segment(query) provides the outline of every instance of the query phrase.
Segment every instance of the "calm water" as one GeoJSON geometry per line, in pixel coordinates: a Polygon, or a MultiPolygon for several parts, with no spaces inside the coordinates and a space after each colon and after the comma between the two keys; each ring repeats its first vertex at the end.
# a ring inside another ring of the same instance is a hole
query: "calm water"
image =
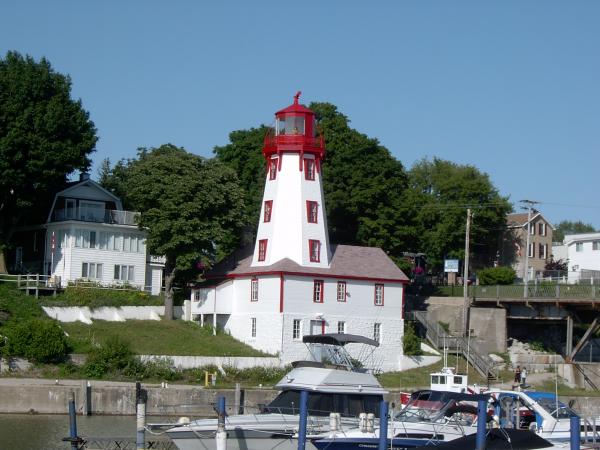
{"type": "MultiPolygon", "coordinates": [[[[60,440],[69,435],[69,419],[67,415],[24,415],[0,414],[0,450],[70,450],[70,444],[60,440]]],[[[136,420],[134,416],[77,416],[78,435],[83,436],[104,437],[128,437],[135,438],[136,432],[136,420]]],[[[152,416],[147,418],[147,422],[175,421],[176,418],[164,418],[152,416]]]]}

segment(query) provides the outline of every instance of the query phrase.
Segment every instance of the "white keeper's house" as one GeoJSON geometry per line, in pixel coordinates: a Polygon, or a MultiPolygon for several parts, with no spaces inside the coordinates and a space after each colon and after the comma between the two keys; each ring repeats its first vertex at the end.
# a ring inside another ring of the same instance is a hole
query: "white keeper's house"
{"type": "Polygon", "coordinates": [[[276,113],[276,124],[273,133],[266,136],[263,151],[266,161],[266,182],[254,250],[239,251],[218,265],[206,276],[207,281],[191,289],[191,316],[200,323],[222,328],[236,338],[259,350],[278,354],[285,364],[306,357],[306,348],[302,342],[302,335],[335,332],[358,334],[380,341],[372,360],[383,370],[399,370],[402,353],[404,286],[409,280],[381,248],[340,245],[330,245],[326,220],[321,167],[325,153],[324,139],[317,133],[314,112],[298,103],[298,93],[292,105],[276,113]]]}

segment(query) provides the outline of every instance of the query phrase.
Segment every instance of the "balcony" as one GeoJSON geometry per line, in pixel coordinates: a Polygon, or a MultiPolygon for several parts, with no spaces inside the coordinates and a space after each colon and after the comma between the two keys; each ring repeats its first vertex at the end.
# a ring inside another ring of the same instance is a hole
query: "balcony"
{"type": "Polygon", "coordinates": [[[99,211],[95,210],[91,211],[80,211],[78,212],[72,209],[55,209],[51,218],[51,222],[59,222],[72,220],[75,221],[124,225],[138,225],[139,221],[140,213],[134,211],[112,210],[107,210],[99,211]]]}

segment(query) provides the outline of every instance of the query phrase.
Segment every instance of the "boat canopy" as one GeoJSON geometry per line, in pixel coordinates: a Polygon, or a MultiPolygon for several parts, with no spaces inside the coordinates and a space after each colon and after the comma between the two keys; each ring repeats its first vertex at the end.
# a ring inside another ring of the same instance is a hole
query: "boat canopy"
{"type": "Polygon", "coordinates": [[[343,346],[350,343],[355,343],[371,345],[371,346],[378,347],[380,343],[375,340],[362,336],[358,335],[338,333],[329,333],[323,334],[307,335],[303,336],[303,342],[308,343],[332,345],[343,346]]]}

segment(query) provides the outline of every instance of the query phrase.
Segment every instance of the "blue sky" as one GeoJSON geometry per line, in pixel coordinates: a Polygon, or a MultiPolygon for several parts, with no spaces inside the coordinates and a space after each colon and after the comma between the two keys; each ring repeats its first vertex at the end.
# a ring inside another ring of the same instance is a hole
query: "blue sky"
{"type": "Polygon", "coordinates": [[[135,156],[137,146],[157,146],[169,142],[208,157],[215,145],[227,144],[229,132],[271,122],[275,111],[290,104],[296,90],[303,90],[302,102],[327,101],[336,104],[356,129],[379,140],[409,169],[416,160],[437,157],[475,166],[489,174],[497,189],[512,200],[531,199],[543,202],[539,207],[550,221],[582,220],[600,228],[600,196],[598,192],[600,150],[600,1],[387,1],[375,2],[342,0],[290,2],[252,1],[20,1],[6,2],[0,9],[0,54],[10,50],[49,59],[55,69],[72,77],[74,97],[81,98],[97,127],[100,140],[93,158],[96,166],[107,156],[113,161],[135,156]]]}

